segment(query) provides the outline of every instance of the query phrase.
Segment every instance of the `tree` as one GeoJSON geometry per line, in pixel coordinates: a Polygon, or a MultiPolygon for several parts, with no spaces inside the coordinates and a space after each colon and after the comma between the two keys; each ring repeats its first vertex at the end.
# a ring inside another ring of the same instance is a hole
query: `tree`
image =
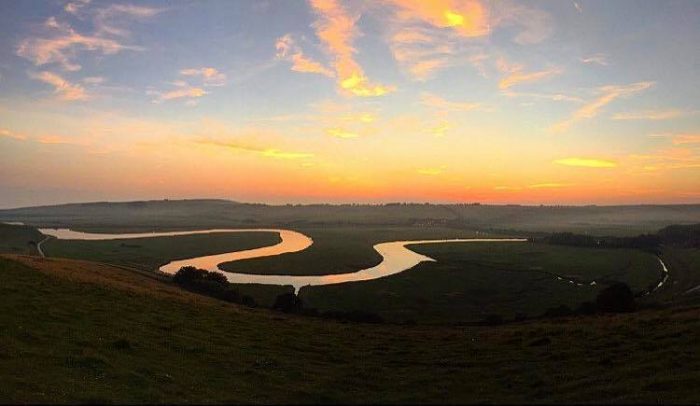
{"type": "Polygon", "coordinates": [[[184,266],[177,271],[173,277],[174,282],[180,285],[189,285],[196,281],[200,281],[204,279],[207,273],[207,271],[196,268],[192,266],[184,266]]]}
{"type": "Polygon", "coordinates": [[[621,282],[616,282],[601,291],[597,296],[596,303],[598,311],[612,313],[627,312],[631,312],[636,309],[636,305],[633,293],[629,287],[629,286],[621,282]]]}

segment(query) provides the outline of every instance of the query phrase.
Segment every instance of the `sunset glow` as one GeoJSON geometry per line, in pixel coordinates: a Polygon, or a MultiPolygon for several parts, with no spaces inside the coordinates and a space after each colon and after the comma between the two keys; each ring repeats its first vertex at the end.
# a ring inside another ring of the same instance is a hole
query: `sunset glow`
{"type": "Polygon", "coordinates": [[[62,2],[4,1],[0,10],[0,207],[83,201],[211,197],[271,203],[426,201],[541,204],[697,203],[700,199],[700,83],[698,79],[700,12],[697,1],[658,2],[425,0],[192,1],[112,2],[75,0],[62,2]]]}

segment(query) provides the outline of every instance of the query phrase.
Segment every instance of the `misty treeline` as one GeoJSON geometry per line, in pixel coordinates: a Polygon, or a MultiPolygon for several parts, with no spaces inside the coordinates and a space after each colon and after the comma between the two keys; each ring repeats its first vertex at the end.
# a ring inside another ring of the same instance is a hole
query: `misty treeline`
{"type": "Polygon", "coordinates": [[[629,237],[597,236],[578,234],[567,232],[553,233],[545,236],[529,238],[531,241],[559,245],[601,248],[625,248],[640,249],[657,253],[661,244],[687,248],[700,248],[700,224],[694,224],[692,225],[674,225],[663,228],[655,234],[643,234],[636,236],[629,237]]]}

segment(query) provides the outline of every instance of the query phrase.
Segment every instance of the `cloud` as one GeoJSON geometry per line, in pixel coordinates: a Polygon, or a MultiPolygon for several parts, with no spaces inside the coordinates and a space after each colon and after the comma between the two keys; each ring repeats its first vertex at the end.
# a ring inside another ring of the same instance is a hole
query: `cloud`
{"type": "Polygon", "coordinates": [[[336,0],[310,0],[311,6],[318,18],[314,25],[318,37],[324,46],[326,51],[333,59],[333,65],[340,88],[349,94],[364,97],[372,97],[381,96],[394,91],[395,87],[371,83],[360,66],[354,59],[355,50],[352,44],[354,39],[357,35],[356,18],[350,16],[342,5],[336,0]]]}
{"type": "Polygon", "coordinates": [[[68,25],[59,23],[53,16],[45,21],[44,27],[50,31],[46,37],[32,37],[22,40],[17,49],[17,55],[29,60],[37,66],[55,63],[68,71],[76,71],[81,69],[81,65],[73,61],[78,51],[87,51],[98,52],[104,55],[112,55],[127,49],[134,50],[141,48],[124,45],[112,39],[80,34],[68,25]]]}
{"type": "Polygon", "coordinates": [[[481,107],[481,103],[467,102],[455,102],[446,100],[436,95],[428,93],[423,93],[421,96],[421,103],[422,105],[436,109],[442,112],[465,112],[477,109],[481,107]]]}
{"type": "Polygon", "coordinates": [[[428,128],[426,131],[436,137],[442,137],[446,135],[447,131],[448,131],[452,128],[450,124],[447,122],[443,122],[435,126],[428,128]]]}
{"type": "Polygon", "coordinates": [[[598,53],[587,57],[581,58],[578,59],[583,63],[588,64],[597,64],[603,66],[607,66],[608,62],[606,56],[603,54],[598,53]]]}
{"type": "Polygon", "coordinates": [[[202,88],[190,86],[186,86],[167,92],[159,94],[159,100],[170,100],[184,98],[198,98],[202,97],[208,93],[202,88]]]}
{"type": "Polygon", "coordinates": [[[282,151],[278,149],[267,149],[261,152],[262,157],[263,156],[278,159],[288,159],[292,160],[297,159],[310,158],[315,155],[311,153],[300,152],[296,152],[282,151]]]}
{"type": "Polygon", "coordinates": [[[656,83],[647,81],[645,82],[639,82],[628,85],[617,86],[619,85],[601,87],[597,89],[598,97],[574,112],[571,117],[552,126],[550,130],[554,132],[562,132],[566,130],[573,124],[579,121],[595,117],[603,107],[619,98],[627,97],[650,88],[656,83]]]}
{"type": "Polygon", "coordinates": [[[533,184],[528,186],[528,188],[533,189],[552,189],[563,188],[573,186],[573,184],[569,183],[540,183],[536,184],[533,184]]]}
{"type": "Polygon", "coordinates": [[[552,35],[554,28],[554,24],[550,14],[542,10],[525,6],[522,2],[504,1],[492,2],[492,4],[490,24],[494,27],[507,27],[514,26],[520,28],[513,39],[517,43],[523,45],[540,43],[552,35]]]}
{"type": "Polygon", "coordinates": [[[355,138],[360,137],[358,136],[360,135],[355,132],[347,131],[341,128],[330,128],[326,130],[326,133],[331,136],[344,139],[355,138]]]}
{"type": "Polygon", "coordinates": [[[24,135],[16,133],[6,129],[0,129],[0,137],[4,137],[11,138],[17,140],[23,141],[27,139],[28,138],[24,135]]]}
{"type": "Polygon", "coordinates": [[[417,0],[387,0],[399,9],[398,16],[403,21],[414,20],[424,22],[439,28],[449,28],[462,37],[479,37],[487,35],[490,31],[487,8],[479,1],[473,1],[435,0],[431,1],[417,0]]]}
{"type": "Polygon", "coordinates": [[[609,160],[592,158],[588,158],[570,157],[556,160],[552,162],[560,165],[580,167],[597,168],[612,168],[617,166],[617,162],[609,160]]]}
{"type": "Polygon", "coordinates": [[[674,136],[672,142],[674,145],[693,144],[700,144],[700,134],[679,134],[674,136]]]}
{"type": "Polygon", "coordinates": [[[70,82],[59,75],[48,71],[45,71],[37,73],[29,73],[30,77],[48,84],[54,87],[54,92],[60,100],[69,101],[88,100],[90,97],[85,90],[80,84],[75,84],[70,82]]]}
{"type": "Polygon", "coordinates": [[[203,67],[199,68],[190,68],[181,70],[180,74],[184,76],[194,77],[201,78],[204,84],[208,86],[221,86],[225,84],[227,79],[225,74],[212,67],[203,67]]]}
{"type": "Polygon", "coordinates": [[[618,113],[612,116],[612,120],[649,120],[653,121],[660,120],[666,120],[685,116],[697,114],[698,111],[665,110],[645,110],[647,111],[632,112],[618,113]]]}
{"type": "Polygon", "coordinates": [[[112,4],[104,8],[96,9],[94,13],[94,18],[93,22],[96,28],[96,35],[109,35],[123,37],[128,37],[131,33],[125,28],[132,19],[148,19],[158,14],[163,11],[162,9],[130,4],[112,4]]]}
{"type": "Polygon", "coordinates": [[[324,66],[320,63],[305,56],[296,44],[289,34],[287,34],[276,41],[277,58],[290,61],[292,64],[291,70],[296,72],[305,73],[315,73],[330,77],[334,77],[334,72],[324,66]]]}
{"type": "Polygon", "coordinates": [[[219,140],[207,138],[203,138],[195,141],[195,143],[202,145],[206,145],[244,151],[253,152],[261,156],[268,158],[288,160],[305,159],[314,157],[314,153],[291,151],[286,151],[275,148],[262,147],[256,144],[238,140],[219,140]]]}
{"type": "Polygon", "coordinates": [[[524,72],[524,66],[517,64],[511,64],[502,58],[497,61],[497,66],[500,72],[507,74],[506,76],[500,80],[498,85],[501,90],[505,90],[520,83],[527,83],[542,80],[562,73],[564,71],[560,68],[553,68],[540,71],[528,72],[524,72]]]}
{"type": "Polygon", "coordinates": [[[79,14],[80,10],[92,2],[89,0],[77,0],[79,1],[75,1],[67,3],[64,7],[64,9],[67,13],[75,15],[79,14]]]}
{"type": "Polygon", "coordinates": [[[445,167],[444,165],[439,167],[421,168],[416,171],[419,174],[431,176],[436,176],[444,173],[445,172],[446,166],[445,167]]]}

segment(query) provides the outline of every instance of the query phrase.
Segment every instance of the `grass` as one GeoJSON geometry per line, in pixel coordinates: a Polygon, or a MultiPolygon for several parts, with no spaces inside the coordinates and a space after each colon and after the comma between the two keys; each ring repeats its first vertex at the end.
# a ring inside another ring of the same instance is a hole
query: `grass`
{"type": "MultiPolygon", "coordinates": [[[[60,240],[52,239],[41,245],[46,256],[87,260],[127,267],[149,272],[172,260],[254,248],[277,244],[280,240],[279,235],[272,233],[251,233],[246,234],[224,233],[205,234],[184,236],[100,241],[60,240]]],[[[0,253],[25,254],[38,254],[35,247],[27,243],[31,241],[40,241],[45,237],[32,227],[0,224],[0,253]]],[[[292,291],[292,286],[286,286],[251,284],[234,284],[241,294],[251,296],[259,306],[271,307],[278,295],[292,291]]]]}
{"type": "Polygon", "coordinates": [[[83,240],[64,240],[52,239],[41,246],[47,256],[80,259],[127,266],[144,270],[154,270],[171,261],[207,255],[219,254],[231,251],[245,250],[277,244],[281,241],[278,234],[266,232],[252,232],[248,233],[216,233],[150,238],[93,241],[83,240]]]}
{"type": "Polygon", "coordinates": [[[0,252],[4,253],[27,254],[36,254],[38,253],[35,245],[34,245],[29,242],[37,243],[44,239],[44,236],[33,227],[13,225],[4,224],[0,223],[0,252]]]}
{"type": "Polygon", "coordinates": [[[281,315],[261,310],[249,310],[189,293],[139,273],[78,261],[18,258],[22,263],[0,258],[0,373],[0,403],[319,403],[323,402],[358,403],[444,403],[600,402],[611,403],[698,403],[697,383],[700,378],[700,308],[647,311],[636,314],[541,321],[494,327],[444,327],[346,324],[281,315]]]}
{"type": "Polygon", "coordinates": [[[437,262],[424,262],[406,272],[370,281],[302,288],[300,295],[307,305],[321,310],[362,310],[376,313],[388,320],[398,322],[413,321],[425,323],[454,323],[480,320],[492,314],[511,320],[518,313],[536,317],[548,309],[562,304],[575,308],[585,301],[594,301],[597,293],[606,281],[624,281],[635,291],[642,291],[659,279],[661,268],[654,256],[637,250],[580,248],[530,243],[446,243],[427,245],[412,245],[411,249],[437,260],[437,262]],[[577,286],[556,279],[552,273],[584,281],[597,280],[597,286],[577,286]]]}
{"type": "Polygon", "coordinates": [[[221,264],[222,269],[233,272],[259,274],[310,275],[317,275],[347,273],[374,266],[381,262],[381,256],[372,248],[376,243],[399,240],[457,238],[468,238],[476,236],[474,231],[436,227],[382,227],[342,226],[344,227],[310,228],[301,228],[295,229],[312,238],[314,242],[312,246],[301,252],[285,254],[278,256],[232,262],[221,264]]]}

